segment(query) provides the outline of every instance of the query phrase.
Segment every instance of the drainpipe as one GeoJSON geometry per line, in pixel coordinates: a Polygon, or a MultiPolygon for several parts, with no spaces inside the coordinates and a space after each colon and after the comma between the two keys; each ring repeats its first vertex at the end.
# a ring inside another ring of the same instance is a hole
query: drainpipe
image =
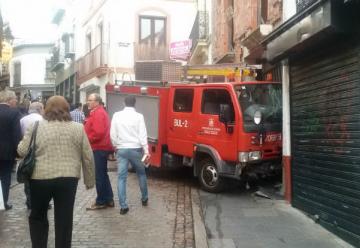
{"type": "Polygon", "coordinates": [[[287,59],[286,59],[281,62],[282,70],[282,92],[283,114],[283,122],[282,127],[283,133],[282,137],[283,147],[283,187],[285,200],[290,203],[291,203],[292,194],[291,193],[292,190],[291,185],[291,144],[290,121],[290,97],[289,86],[290,82],[289,77],[289,63],[287,59]]]}

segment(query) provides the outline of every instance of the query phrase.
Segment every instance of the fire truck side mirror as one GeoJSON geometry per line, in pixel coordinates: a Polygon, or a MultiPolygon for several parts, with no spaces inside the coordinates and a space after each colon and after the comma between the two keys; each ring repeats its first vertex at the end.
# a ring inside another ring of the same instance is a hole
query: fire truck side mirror
{"type": "Polygon", "coordinates": [[[219,118],[220,122],[224,123],[226,126],[231,120],[231,110],[230,105],[226,104],[220,104],[220,109],[219,118]]]}

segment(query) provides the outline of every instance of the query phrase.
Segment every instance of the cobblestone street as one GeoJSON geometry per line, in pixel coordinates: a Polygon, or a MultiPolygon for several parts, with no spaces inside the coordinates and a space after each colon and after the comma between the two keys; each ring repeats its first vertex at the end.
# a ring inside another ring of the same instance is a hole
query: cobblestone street
{"type": "MultiPolygon", "coordinates": [[[[74,212],[73,247],[86,247],[90,248],[117,247],[194,247],[194,241],[193,222],[191,206],[191,187],[185,178],[174,178],[173,174],[157,171],[151,171],[148,176],[149,194],[149,204],[146,208],[141,205],[139,188],[136,173],[129,173],[128,184],[128,199],[130,211],[126,216],[120,215],[117,194],[117,175],[113,168],[109,173],[115,197],[116,207],[97,211],[86,211],[86,207],[94,201],[96,194],[95,189],[86,191],[82,182],[79,183],[74,212]]],[[[25,205],[25,198],[22,185],[15,183],[11,189],[10,200],[14,207],[11,211],[0,211],[0,248],[31,247],[27,217],[29,213],[25,205]]],[[[53,208],[49,212],[50,227],[48,247],[54,247],[53,208]]]]}

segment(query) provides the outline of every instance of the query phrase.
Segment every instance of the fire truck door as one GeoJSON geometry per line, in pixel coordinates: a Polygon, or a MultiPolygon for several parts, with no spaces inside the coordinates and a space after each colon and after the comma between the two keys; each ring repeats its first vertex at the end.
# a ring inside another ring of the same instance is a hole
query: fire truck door
{"type": "Polygon", "coordinates": [[[196,139],[198,143],[209,145],[215,148],[218,152],[223,160],[235,161],[237,157],[237,134],[238,134],[235,121],[234,107],[229,92],[225,89],[205,89],[202,91],[201,106],[197,120],[196,139]],[[221,104],[225,104],[229,105],[232,112],[232,132],[227,131],[227,129],[224,123],[220,122],[219,118],[220,106],[221,104]]]}
{"type": "Polygon", "coordinates": [[[169,101],[172,106],[169,106],[168,137],[168,144],[169,152],[185,156],[192,156],[193,149],[194,133],[194,127],[195,123],[193,107],[194,97],[194,89],[184,88],[177,88],[171,93],[173,101],[169,101]]]}

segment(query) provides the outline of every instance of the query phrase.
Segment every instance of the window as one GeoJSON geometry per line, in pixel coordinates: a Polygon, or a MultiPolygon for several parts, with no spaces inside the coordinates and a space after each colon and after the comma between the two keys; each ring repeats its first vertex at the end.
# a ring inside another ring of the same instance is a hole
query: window
{"type": "Polygon", "coordinates": [[[166,44],[166,18],[162,17],[150,16],[140,16],[139,25],[139,43],[146,44],[153,46],[164,45],[166,44]]]}
{"type": "Polygon", "coordinates": [[[53,81],[55,78],[55,73],[51,70],[53,65],[53,61],[51,60],[46,60],[45,75],[45,83],[54,83],[53,81]]]}
{"type": "Polygon", "coordinates": [[[193,103],[194,93],[193,89],[176,89],[175,92],[173,110],[175,112],[192,112],[193,103]]]}
{"type": "Polygon", "coordinates": [[[14,86],[20,86],[21,84],[21,62],[15,62],[14,65],[14,73],[13,82],[14,86]]]}
{"type": "Polygon", "coordinates": [[[201,110],[203,114],[206,114],[219,115],[220,109],[220,105],[223,105],[222,104],[231,106],[232,112],[233,114],[234,112],[233,106],[230,95],[227,90],[221,89],[209,89],[203,91],[202,101],[202,105],[201,110]]]}
{"type": "Polygon", "coordinates": [[[75,49],[74,48],[74,34],[70,33],[65,33],[67,34],[63,35],[62,40],[64,44],[65,55],[68,57],[72,54],[73,54],[75,49]]]}
{"type": "Polygon", "coordinates": [[[91,39],[92,41],[91,34],[92,33],[88,33],[86,36],[86,51],[89,52],[90,52],[92,48],[91,39]]]}
{"type": "Polygon", "coordinates": [[[268,0],[261,0],[260,3],[261,4],[260,9],[260,17],[259,24],[266,24],[268,20],[268,0]]]}
{"type": "Polygon", "coordinates": [[[99,44],[102,44],[103,42],[103,23],[99,23],[97,26],[98,30],[97,31],[99,44]]]}

